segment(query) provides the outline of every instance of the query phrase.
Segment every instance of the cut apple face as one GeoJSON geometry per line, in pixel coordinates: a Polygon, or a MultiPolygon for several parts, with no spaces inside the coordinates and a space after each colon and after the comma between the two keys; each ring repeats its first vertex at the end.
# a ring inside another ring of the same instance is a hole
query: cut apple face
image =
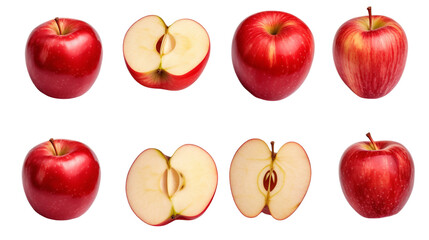
{"type": "Polygon", "coordinates": [[[198,23],[189,19],[182,19],[175,22],[168,27],[160,17],[152,15],[143,18],[134,23],[125,35],[123,47],[124,57],[128,68],[133,77],[140,83],[145,86],[153,88],[159,88],[171,90],[179,90],[185,88],[193,83],[201,73],[207,62],[210,49],[210,42],[209,37],[205,29],[198,23]]]}
{"type": "Polygon", "coordinates": [[[126,190],[128,201],[134,213],[142,220],[151,225],[164,225],[176,219],[193,219],[201,215],[208,207],[214,195],[217,185],[217,170],[214,162],[211,156],[204,150],[194,145],[184,145],[173,154],[171,158],[164,155],[161,151],[152,148],[144,151],[137,157],[130,169],[127,177],[126,190]]]}
{"type": "Polygon", "coordinates": [[[306,193],[310,183],[311,175],[311,169],[308,157],[304,149],[298,143],[292,142],[287,143],[282,146],[277,153],[274,153],[274,143],[271,141],[272,149],[270,149],[264,141],[257,139],[251,139],[242,145],[236,153],[232,161],[230,169],[230,182],[233,198],[238,208],[242,214],[248,217],[256,217],[262,212],[272,215],[275,219],[280,220],[285,219],[295,211],[302,201],[306,193]]]}

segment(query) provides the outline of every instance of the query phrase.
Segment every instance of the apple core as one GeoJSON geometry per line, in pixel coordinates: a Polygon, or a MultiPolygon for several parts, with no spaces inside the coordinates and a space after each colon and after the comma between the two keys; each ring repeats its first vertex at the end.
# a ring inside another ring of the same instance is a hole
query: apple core
{"type": "Polygon", "coordinates": [[[271,192],[276,187],[278,178],[277,177],[277,173],[273,170],[271,169],[269,172],[268,170],[264,176],[263,184],[266,191],[271,192]]]}
{"type": "Polygon", "coordinates": [[[182,174],[173,168],[170,168],[165,170],[162,178],[161,179],[161,188],[164,193],[170,198],[178,191],[183,189],[184,187],[183,174],[182,174]]]}

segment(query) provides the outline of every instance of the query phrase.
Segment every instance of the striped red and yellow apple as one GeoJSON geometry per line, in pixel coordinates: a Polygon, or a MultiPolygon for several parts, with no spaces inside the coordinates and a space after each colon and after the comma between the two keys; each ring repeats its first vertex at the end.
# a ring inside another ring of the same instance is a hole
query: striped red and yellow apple
{"type": "Polygon", "coordinates": [[[335,36],[333,47],[333,56],[337,71],[344,82],[355,94],[363,98],[379,98],[388,94],[397,84],[401,77],[405,67],[408,47],[406,34],[399,24],[389,17],[371,14],[371,7],[368,8],[369,15],[355,18],[344,23],[338,30],[335,36]]]}
{"type": "Polygon", "coordinates": [[[251,139],[244,143],[237,151],[232,161],[230,169],[230,186],[234,201],[239,210],[244,216],[252,218],[257,216],[262,212],[270,215],[277,220],[282,220],[287,218],[298,208],[307,192],[310,183],[311,175],[311,166],[307,155],[302,146],[295,142],[289,142],[285,144],[279,149],[277,153],[274,152],[274,142],[271,142],[271,150],[265,142],[260,139],[251,139]]]}
{"type": "Polygon", "coordinates": [[[302,20],[288,13],[277,11],[264,11],[250,16],[240,23],[233,38],[232,49],[232,60],[236,75],[243,86],[254,96],[266,100],[278,100],[286,98],[298,89],[301,85],[309,72],[312,63],[314,52],[314,42],[312,34],[310,30],[302,20]]]}
{"type": "Polygon", "coordinates": [[[180,90],[189,86],[194,83],[203,71],[208,61],[210,50],[210,39],[205,29],[198,22],[188,19],[181,19],[168,26],[165,23],[159,16],[149,15],[135,22],[126,33],[123,44],[123,52],[127,68],[135,80],[146,87],[170,90],[180,90]]]}

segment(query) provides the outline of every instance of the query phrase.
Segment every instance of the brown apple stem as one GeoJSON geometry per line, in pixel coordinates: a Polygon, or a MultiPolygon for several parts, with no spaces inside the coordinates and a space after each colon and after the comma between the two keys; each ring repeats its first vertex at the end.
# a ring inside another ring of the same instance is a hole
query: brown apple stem
{"type": "Polygon", "coordinates": [[[369,30],[372,30],[372,13],[371,6],[370,6],[366,9],[368,10],[369,18],[369,30]]]}
{"type": "Polygon", "coordinates": [[[56,147],[54,143],[54,139],[52,137],[49,141],[52,145],[53,147],[55,156],[58,156],[58,153],[56,147]]]}
{"type": "Polygon", "coordinates": [[[272,155],[271,156],[273,161],[275,159],[276,155],[275,151],[274,150],[274,141],[272,141],[270,142],[271,146],[272,155]]]}
{"type": "Polygon", "coordinates": [[[369,139],[371,143],[372,147],[374,150],[378,150],[379,149],[376,144],[372,138],[371,134],[368,132],[366,135],[369,139]]]}
{"type": "Polygon", "coordinates": [[[59,35],[63,35],[62,32],[59,22],[59,18],[57,17],[56,16],[55,21],[59,30],[59,35]]]}
{"type": "Polygon", "coordinates": [[[170,169],[171,168],[170,161],[171,157],[164,154],[165,160],[166,158],[168,168],[170,169]]]}

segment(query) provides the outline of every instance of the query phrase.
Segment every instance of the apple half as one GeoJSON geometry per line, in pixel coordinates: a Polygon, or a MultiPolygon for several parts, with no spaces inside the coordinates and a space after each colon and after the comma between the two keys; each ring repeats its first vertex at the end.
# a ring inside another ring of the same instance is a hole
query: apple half
{"type": "Polygon", "coordinates": [[[278,220],[282,220],[288,217],[295,211],[302,201],[305,196],[310,183],[311,175],[311,166],[307,155],[302,146],[294,142],[289,142],[283,145],[276,154],[274,151],[274,142],[271,142],[271,150],[265,142],[259,139],[251,139],[244,143],[237,151],[232,161],[230,169],[230,182],[231,190],[235,203],[240,211],[244,216],[252,218],[257,216],[262,212],[269,214],[274,218],[278,220]]]}
{"type": "Polygon", "coordinates": [[[126,192],[129,204],[134,213],[143,221],[151,225],[157,226],[164,225],[176,219],[183,219],[188,220],[198,218],[208,207],[216,191],[218,175],[216,166],[211,156],[204,150],[197,146],[188,144],[180,147],[176,151],[171,157],[166,156],[159,150],[152,148],[146,150],[141,153],[134,162],[131,167],[128,174],[126,184],[126,192]]]}
{"type": "Polygon", "coordinates": [[[128,69],[135,80],[146,87],[173,90],[181,90],[191,85],[201,74],[209,58],[210,46],[210,42],[209,37],[205,29],[198,22],[188,19],[182,19],[175,22],[169,27],[159,16],[150,15],[140,19],[130,27],[125,36],[123,46],[123,51],[126,64],[128,69]]]}

